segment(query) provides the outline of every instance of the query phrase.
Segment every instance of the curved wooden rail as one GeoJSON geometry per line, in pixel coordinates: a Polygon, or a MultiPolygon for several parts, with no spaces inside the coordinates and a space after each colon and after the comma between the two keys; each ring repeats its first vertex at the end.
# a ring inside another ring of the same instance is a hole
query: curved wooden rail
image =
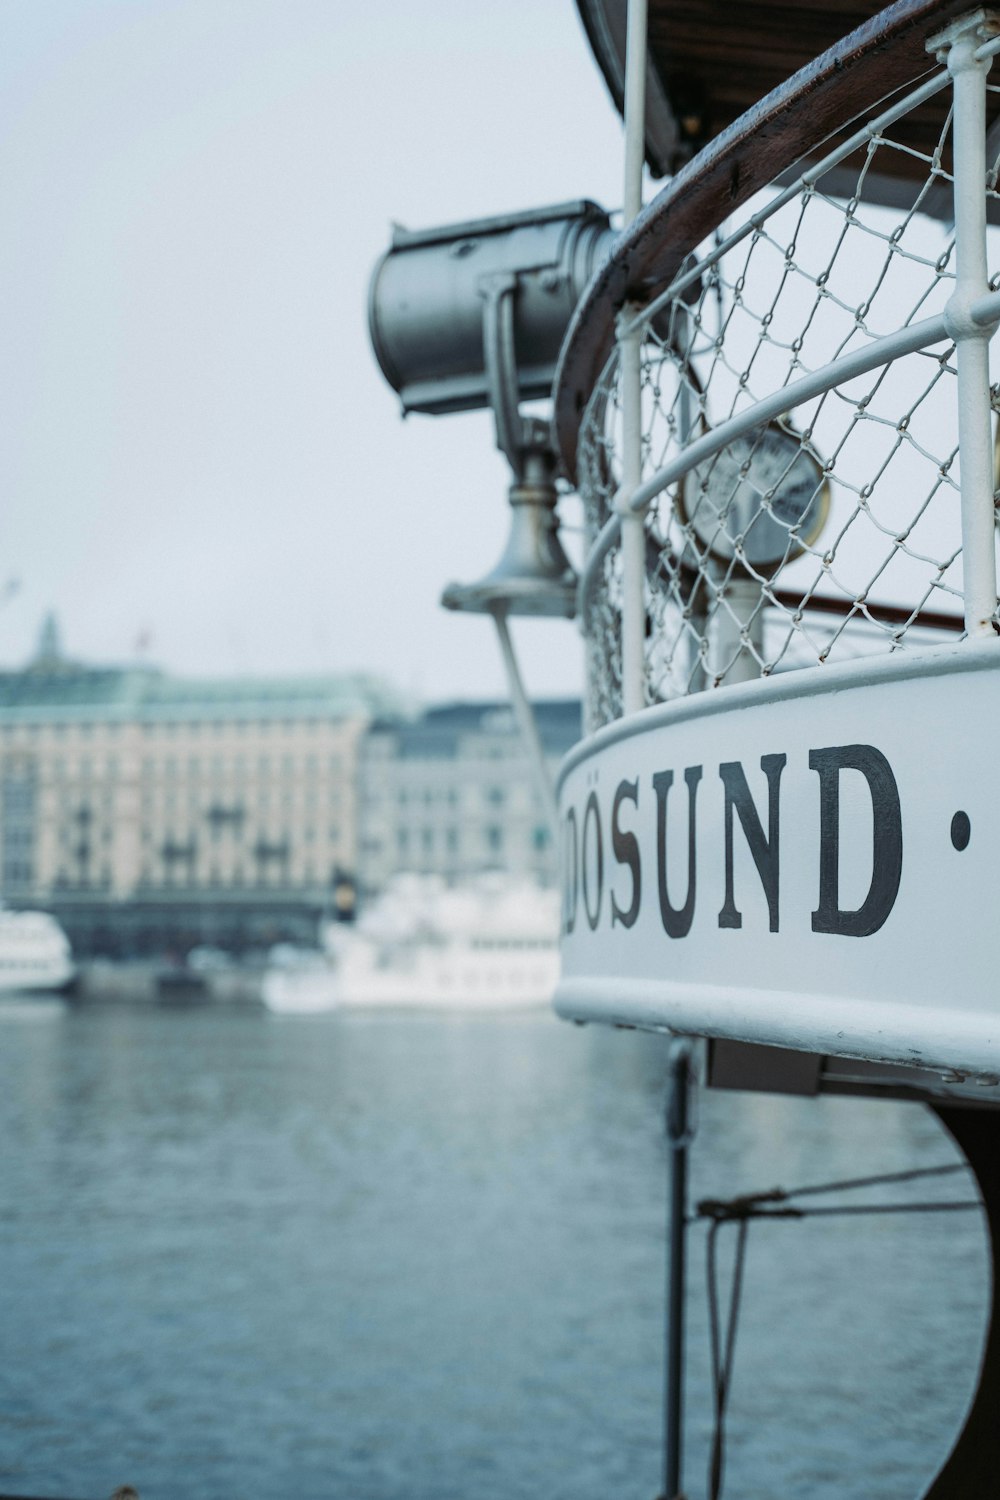
{"type": "Polygon", "coordinates": [[[902,89],[911,87],[937,66],[926,51],[926,40],[953,18],[972,9],[968,0],[897,0],[765,97],[696,156],[641,213],[619,241],[611,257],[595,276],[575,312],[563,346],[555,381],[555,423],[561,461],[568,478],[577,481],[577,441],[585,405],[613,348],[615,315],[626,301],[642,302],[667,286],[686,258],[720,223],[797,161],[846,133],[845,128],[902,89]]]}

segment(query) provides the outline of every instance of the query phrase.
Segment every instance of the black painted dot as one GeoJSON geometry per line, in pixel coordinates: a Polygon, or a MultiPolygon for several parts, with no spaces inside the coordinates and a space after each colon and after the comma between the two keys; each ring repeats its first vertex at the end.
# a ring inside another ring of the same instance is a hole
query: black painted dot
{"type": "Polygon", "coordinates": [[[963,811],[959,811],[954,814],[951,823],[951,840],[956,850],[964,851],[969,844],[971,833],[971,824],[968,815],[963,811]]]}

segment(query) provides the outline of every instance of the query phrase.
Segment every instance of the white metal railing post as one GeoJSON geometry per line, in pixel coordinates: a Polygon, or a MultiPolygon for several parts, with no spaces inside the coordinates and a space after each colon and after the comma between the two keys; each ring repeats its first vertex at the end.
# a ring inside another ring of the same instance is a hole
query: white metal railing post
{"type": "MultiPolygon", "coordinates": [[[[632,330],[620,342],[622,422],[622,482],[616,504],[621,520],[622,592],[621,668],[623,712],[627,715],[640,711],[644,705],[645,590],[645,530],[644,511],[634,511],[629,502],[642,480],[642,396],[641,385],[642,333],[632,330]]],[[[627,303],[620,316],[622,320],[631,319],[634,309],[627,303]]]]}
{"type": "MultiPolygon", "coordinates": [[[[622,708],[626,716],[644,707],[645,606],[644,602],[645,532],[643,515],[630,508],[629,501],[642,479],[642,328],[638,325],[620,336],[622,425],[622,484],[615,504],[622,521],[622,627],[621,650],[622,708]]],[[[642,204],[642,179],[645,151],[645,88],[646,80],[647,0],[629,0],[626,52],[624,222],[626,226],[639,214],[642,204]]],[[[619,316],[619,327],[636,322],[637,307],[627,303],[619,316]]]]}
{"type": "Polygon", "coordinates": [[[720,598],[715,610],[709,656],[710,677],[730,685],[760,677],[760,658],[763,653],[763,612],[760,583],[754,578],[736,576],[720,586],[720,598]]]}
{"type": "Polygon", "coordinates": [[[628,0],[624,123],[625,133],[625,176],[623,206],[624,221],[626,228],[642,208],[642,178],[645,156],[645,105],[647,58],[647,0],[628,0]]]}
{"type": "Polygon", "coordinates": [[[997,599],[994,505],[994,462],[991,436],[988,343],[997,325],[984,328],[972,317],[972,304],[989,291],[986,249],[986,78],[991,58],[976,56],[985,35],[996,33],[996,22],[983,10],[960,19],[928,45],[947,66],[953,84],[953,139],[956,282],[946,309],[946,327],[956,346],[965,625],[970,640],[992,635],[997,599]]]}

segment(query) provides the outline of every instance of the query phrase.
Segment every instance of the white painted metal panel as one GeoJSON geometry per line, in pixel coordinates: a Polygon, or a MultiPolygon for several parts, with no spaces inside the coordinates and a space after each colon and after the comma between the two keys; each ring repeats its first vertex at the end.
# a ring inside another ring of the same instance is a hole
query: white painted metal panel
{"type": "Polygon", "coordinates": [[[567,1018],[608,1021],[981,1075],[984,1085],[1000,1076],[1000,927],[996,869],[1000,838],[997,759],[1000,740],[1000,643],[992,640],[775,677],[682,699],[614,723],[584,743],[564,763],[559,792],[563,853],[563,968],[555,1006],[567,1018]]]}

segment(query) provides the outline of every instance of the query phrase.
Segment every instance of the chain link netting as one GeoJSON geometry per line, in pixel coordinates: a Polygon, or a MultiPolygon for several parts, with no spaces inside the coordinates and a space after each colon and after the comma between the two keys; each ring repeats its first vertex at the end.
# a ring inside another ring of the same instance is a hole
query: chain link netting
{"type": "MultiPolygon", "coordinates": [[[[955,346],[944,340],[828,389],[773,420],[750,425],[743,435],[693,465],[650,503],[645,514],[645,700],[648,704],[761,675],[961,637],[963,607],[955,346]]],[[[826,176],[800,179],[800,188],[754,199],[741,229],[720,225],[713,242],[701,246],[644,320],[642,370],[642,477],[664,468],[698,440],[782,389],[883,336],[942,313],[955,281],[955,244],[951,213],[951,114],[946,114],[933,147],[924,153],[893,139],[893,128],[870,128],[865,143],[835,165],[839,190],[849,169],[854,193],[833,195],[826,176]],[[910,183],[906,207],[891,209],[869,200],[875,177],[910,183]]],[[[588,720],[591,729],[620,715],[622,570],[619,538],[593,564],[582,621],[588,648],[588,720]]],[[[621,379],[616,355],[593,391],[580,433],[580,475],[590,544],[613,515],[622,466],[621,379]]],[[[1000,208],[997,160],[987,178],[986,195],[1000,208]]],[[[989,251],[1000,266],[1000,246],[990,232],[989,251]]]]}

